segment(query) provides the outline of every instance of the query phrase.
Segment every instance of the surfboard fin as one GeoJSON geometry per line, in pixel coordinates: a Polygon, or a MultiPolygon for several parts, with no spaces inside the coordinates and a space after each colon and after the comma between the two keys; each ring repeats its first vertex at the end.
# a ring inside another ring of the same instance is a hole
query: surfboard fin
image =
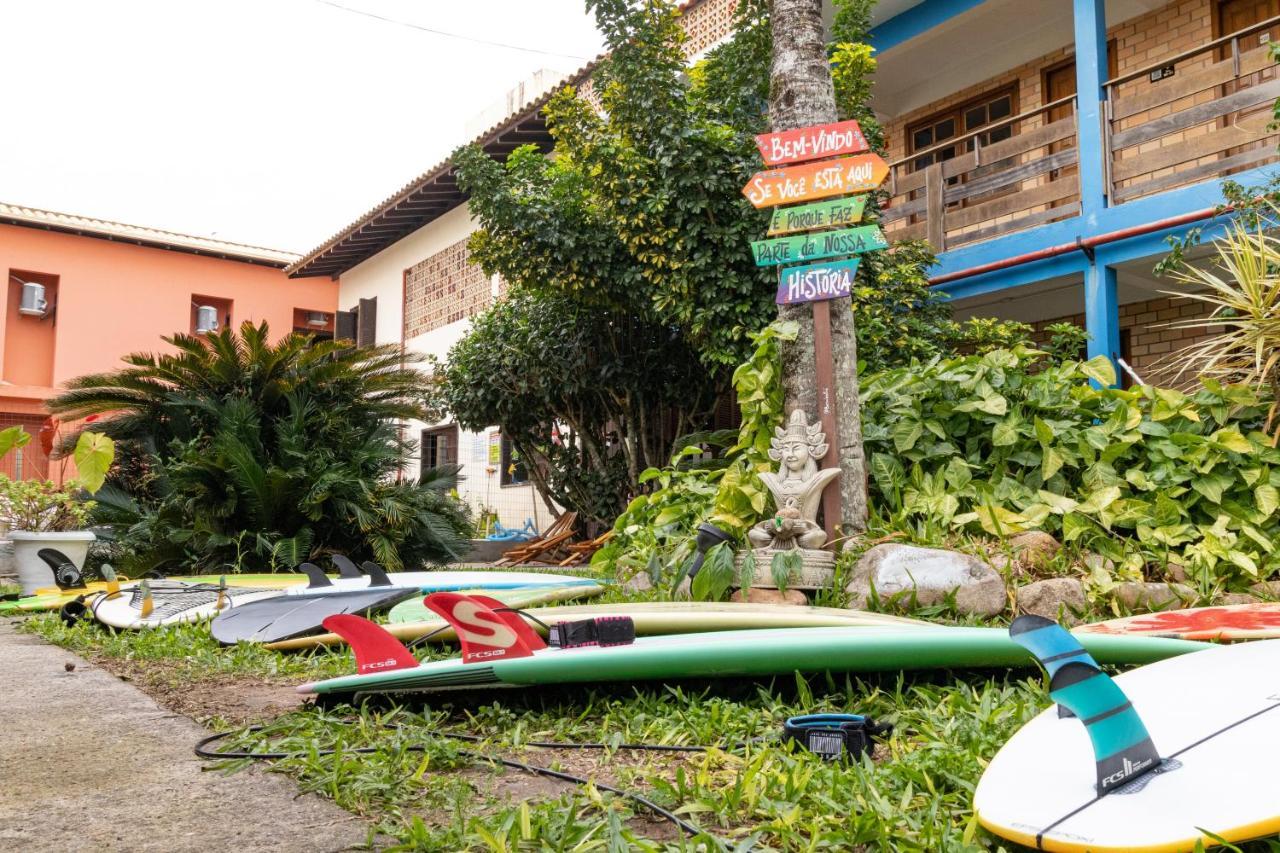
{"type": "Polygon", "coordinates": [[[1010,627],[1010,639],[1030,650],[1050,675],[1050,698],[1082,721],[1090,738],[1096,763],[1098,795],[1104,795],[1145,773],[1161,766],[1162,761],[1139,715],[1121,689],[1097,664],[1073,636],[1052,621],[1035,616],[1021,616],[1010,627]]]}
{"type": "Polygon", "coordinates": [[[37,553],[38,558],[47,564],[53,572],[55,582],[59,589],[63,590],[80,589],[84,587],[84,581],[80,569],[64,554],[56,549],[48,548],[42,548],[37,553]]]}
{"type": "Polygon", "coordinates": [[[120,595],[120,582],[115,571],[110,564],[104,563],[99,570],[107,584],[106,599],[113,599],[120,595]]]}
{"type": "Polygon", "coordinates": [[[308,580],[307,589],[316,589],[333,586],[332,582],[323,571],[321,568],[310,562],[304,562],[299,566],[299,570],[307,576],[308,580]]]}
{"type": "Polygon", "coordinates": [[[370,587],[389,586],[394,586],[386,572],[380,565],[371,561],[364,561],[361,565],[362,570],[370,576],[370,587]]]}
{"type": "Polygon", "coordinates": [[[363,617],[352,614],[333,614],[321,621],[324,628],[343,637],[352,648],[356,658],[358,675],[412,668],[420,666],[417,660],[405,645],[380,626],[363,617]]]}
{"type": "MultiPolygon", "coordinates": [[[[1051,679],[1060,667],[1068,661],[1077,660],[1098,668],[1097,664],[1074,636],[1063,629],[1055,622],[1040,616],[1029,614],[1016,618],[1009,628],[1010,639],[1027,649],[1042,665],[1051,679]]],[[[1069,717],[1074,715],[1066,706],[1058,705],[1059,717],[1069,717]]]]}
{"type": "MultiPolygon", "coordinates": [[[[532,656],[533,650],[518,631],[504,618],[483,603],[470,596],[449,592],[436,592],[424,598],[424,605],[447,621],[455,630],[461,645],[463,663],[471,663],[532,656]]],[[[508,614],[517,618],[516,614],[508,614]]]]}
{"type": "Polygon", "coordinates": [[[332,565],[337,568],[340,578],[351,579],[364,577],[359,567],[349,558],[342,554],[333,554],[330,558],[332,565]]]}
{"type": "Polygon", "coordinates": [[[503,602],[488,596],[480,595],[470,595],[471,600],[478,602],[491,609],[497,616],[505,621],[507,625],[511,627],[530,649],[535,651],[547,648],[547,644],[543,639],[528,623],[521,613],[509,607],[503,602]]]}
{"type": "Polygon", "coordinates": [[[152,613],[154,609],[154,600],[149,582],[145,577],[140,583],[139,587],[141,594],[140,612],[141,618],[148,618],[152,613]]]}

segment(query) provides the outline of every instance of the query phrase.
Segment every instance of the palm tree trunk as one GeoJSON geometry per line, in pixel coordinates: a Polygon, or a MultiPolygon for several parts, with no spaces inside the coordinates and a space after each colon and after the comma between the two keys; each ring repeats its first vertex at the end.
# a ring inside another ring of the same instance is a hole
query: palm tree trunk
{"type": "MultiPolygon", "coordinates": [[[[771,126],[774,132],[837,121],[837,112],[821,14],[822,0],[770,0],[770,16],[773,45],[770,102],[771,126]]],[[[858,391],[856,341],[851,300],[847,298],[831,301],[831,328],[838,434],[827,439],[836,443],[840,467],[841,517],[840,524],[846,534],[864,532],[867,514],[866,469],[863,452],[858,391]]],[[[798,321],[800,332],[796,340],[782,348],[786,411],[801,408],[811,419],[819,413],[814,362],[813,308],[807,304],[779,306],[779,319],[798,321]]]]}

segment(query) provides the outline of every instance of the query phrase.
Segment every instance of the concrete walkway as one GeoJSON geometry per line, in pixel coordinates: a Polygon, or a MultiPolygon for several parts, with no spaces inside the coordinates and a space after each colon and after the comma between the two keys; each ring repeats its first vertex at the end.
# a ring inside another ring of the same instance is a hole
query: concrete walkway
{"type": "Polygon", "coordinates": [[[232,775],[203,771],[191,748],[207,731],[189,719],[167,712],[136,688],[69,653],[15,630],[13,623],[0,620],[0,851],[53,851],[337,851],[363,844],[367,835],[362,821],[318,796],[300,796],[291,779],[252,768],[232,775]]]}

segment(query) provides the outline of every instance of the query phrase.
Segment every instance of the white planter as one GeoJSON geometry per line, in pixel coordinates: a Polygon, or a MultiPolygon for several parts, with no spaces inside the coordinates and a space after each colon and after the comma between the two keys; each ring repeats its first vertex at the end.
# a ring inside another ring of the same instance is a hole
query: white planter
{"type": "Polygon", "coordinates": [[[79,568],[83,568],[89,547],[96,537],[91,531],[39,532],[12,531],[9,536],[13,543],[19,580],[24,595],[33,594],[37,589],[56,586],[52,568],[37,556],[39,549],[52,548],[62,553],[79,568]]]}

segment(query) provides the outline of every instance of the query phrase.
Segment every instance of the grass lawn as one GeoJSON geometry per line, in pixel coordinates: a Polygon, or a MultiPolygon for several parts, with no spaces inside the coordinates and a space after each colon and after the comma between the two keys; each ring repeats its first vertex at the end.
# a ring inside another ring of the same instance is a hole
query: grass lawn
{"type": "MultiPolygon", "coordinates": [[[[68,629],[52,613],[28,618],[25,627],[134,681],[169,707],[202,718],[219,732],[261,721],[264,731],[236,736],[218,747],[298,753],[271,766],[370,821],[372,845],[390,850],[681,850],[702,849],[843,850],[941,850],[1018,849],[979,828],[971,811],[972,791],[987,761],[1016,729],[1049,704],[1038,671],[940,672],[863,678],[825,678],[669,686],[649,685],[605,691],[580,688],[456,698],[448,704],[323,709],[297,705],[293,684],[355,671],[346,649],[287,655],[248,646],[220,648],[199,625],[114,635],[89,623],[68,629]],[[895,731],[862,763],[829,763],[776,742],[782,721],[790,715],[824,711],[853,711],[895,724],[895,731]],[[484,754],[553,768],[640,793],[705,830],[692,841],[624,798],[494,766],[484,754]],[[728,746],[690,754],[626,750],[628,743],[728,746]],[[531,741],[603,743],[605,748],[590,751],[528,746],[531,741]],[[276,704],[245,705],[245,696],[271,696],[276,704]],[[445,737],[446,733],[477,735],[479,743],[445,737]]],[[[1244,850],[1280,850],[1280,844],[1260,843],[1244,850]]],[[[247,762],[233,759],[220,766],[233,772],[247,762]]]]}

